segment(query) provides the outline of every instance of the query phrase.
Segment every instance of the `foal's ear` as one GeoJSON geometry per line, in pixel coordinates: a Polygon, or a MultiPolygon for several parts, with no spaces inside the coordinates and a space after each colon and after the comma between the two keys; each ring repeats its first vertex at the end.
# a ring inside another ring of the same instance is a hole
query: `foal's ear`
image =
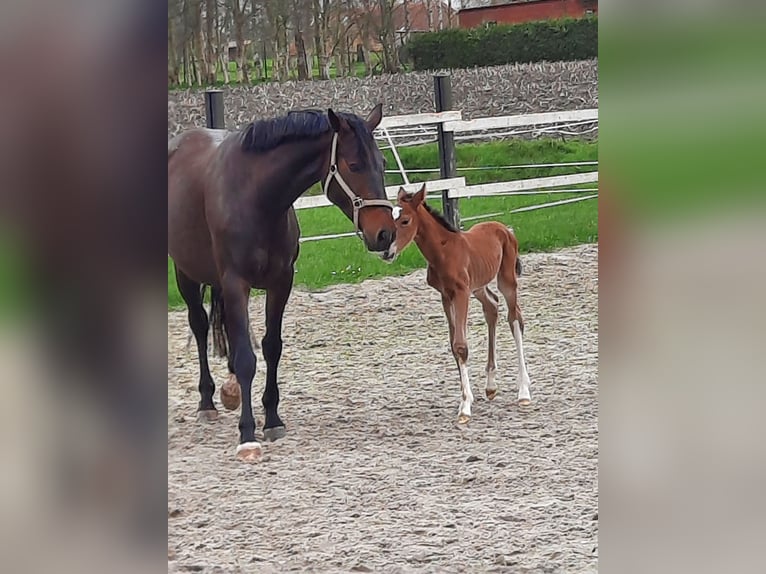
{"type": "Polygon", "coordinates": [[[417,206],[424,201],[426,193],[426,185],[424,182],[421,189],[413,195],[411,200],[414,206],[418,207],[417,206]]]}
{"type": "Polygon", "coordinates": [[[399,191],[398,192],[397,198],[400,203],[403,202],[409,202],[410,200],[410,196],[403,187],[400,187],[399,191]]]}
{"type": "Polygon", "coordinates": [[[335,113],[332,109],[328,109],[327,113],[330,124],[334,132],[340,132],[341,126],[341,120],[335,113]]]}
{"type": "Polygon", "coordinates": [[[382,119],[382,103],[378,103],[372,110],[369,114],[365,121],[370,130],[371,131],[375,130],[380,123],[382,119]]]}

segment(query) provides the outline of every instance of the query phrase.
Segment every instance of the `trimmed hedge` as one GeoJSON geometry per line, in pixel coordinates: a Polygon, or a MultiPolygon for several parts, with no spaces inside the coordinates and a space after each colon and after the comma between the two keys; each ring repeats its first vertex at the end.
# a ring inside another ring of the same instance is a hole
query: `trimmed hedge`
{"type": "Polygon", "coordinates": [[[436,32],[415,34],[406,46],[405,52],[412,61],[415,70],[429,70],[486,66],[544,61],[567,61],[592,59],[598,56],[598,30],[597,15],[579,19],[567,19],[540,21],[509,25],[498,25],[468,29],[454,28],[436,32]]]}

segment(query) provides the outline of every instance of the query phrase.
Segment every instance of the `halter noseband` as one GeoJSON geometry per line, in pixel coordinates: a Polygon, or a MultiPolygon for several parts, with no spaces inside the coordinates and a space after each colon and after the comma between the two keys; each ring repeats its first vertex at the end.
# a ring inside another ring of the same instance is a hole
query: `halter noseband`
{"type": "Polygon", "coordinates": [[[329,198],[329,187],[332,180],[336,179],[339,186],[345,193],[351,202],[353,209],[353,222],[357,235],[361,236],[358,221],[359,212],[363,207],[380,206],[386,207],[393,209],[392,203],[384,199],[364,199],[355,194],[339,173],[337,162],[337,150],[338,132],[333,133],[329,170],[323,186],[324,194],[329,198]]]}

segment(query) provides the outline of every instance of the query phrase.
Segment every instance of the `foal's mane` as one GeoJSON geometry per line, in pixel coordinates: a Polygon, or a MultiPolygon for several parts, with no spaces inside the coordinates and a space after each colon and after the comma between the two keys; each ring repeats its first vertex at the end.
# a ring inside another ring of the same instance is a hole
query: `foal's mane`
{"type": "MultiPolygon", "coordinates": [[[[241,150],[248,152],[263,152],[271,150],[285,143],[302,139],[316,138],[330,130],[331,126],[327,114],[320,110],[312,109],[289,111],[286,115],[274,118],[253,121],[242,129],[240,139],[241,150]]],[[[365,144],[374,143],[373,136],[366,123],[359,117],[350,113],[336,112],[337,116],[345,120],[353,131],[358,141],[360,154],[362,157],[365,144]]]]}
{"type": "Polygon", "coordinates": [[[437,211],[425,202],[425,201],[424,200],[422,204],[427,211],[441,226],[452,232],[458,233],[460,231],[454,226],[446,219],[444,215],[437,211]]]}

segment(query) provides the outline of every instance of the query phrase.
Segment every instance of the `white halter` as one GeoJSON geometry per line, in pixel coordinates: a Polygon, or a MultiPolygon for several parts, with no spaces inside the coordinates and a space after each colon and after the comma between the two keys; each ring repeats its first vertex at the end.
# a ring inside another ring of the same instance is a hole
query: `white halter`
{"type": "Polygon", "coordinates": [[[330,184],[333,178],[336,179],[339,186],[343,190],[350,200],[353,208],[353,222],[357,235],[361,236],[358,221],[359,212],[363,207],[378,206],[386,207],[393,209],[392,203],[384,199],[364,199],[355,194],[350,187],[344,180],[339,172],[337,164],[337,150],[338,132],[333,133],[329,170],[323,186],[324,194],[329,198],[328,192],[330,184]]]}

